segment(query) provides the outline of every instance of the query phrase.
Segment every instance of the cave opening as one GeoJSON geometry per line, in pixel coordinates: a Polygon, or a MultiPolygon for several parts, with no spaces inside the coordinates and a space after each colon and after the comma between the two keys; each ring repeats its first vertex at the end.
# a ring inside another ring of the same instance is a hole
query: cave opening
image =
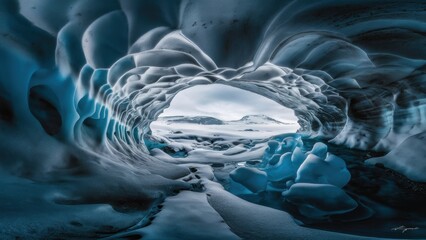
{"type": "Polygon", "coordinates": [[[294,133],[298,131],[300,126],[293,110],[285,107],[272,100],[261,95],[234,87],[221,84],[210,84],[191,87],[181,91],[174,97],[170,104],[150,126],[153,139],[161,143],[152,145],[149,150],[160,149],[173,157],[181,158],[191,156],[192,152],[205,151],[212,151],[216,160],[209,159],[209,155],[205,156],[205,162],[217,161],[221,159],[226,163],[229,156],[230,161],[235,161],[238,154],[265,146],[268,139],[276,135],[287,133],[294,133]]]}

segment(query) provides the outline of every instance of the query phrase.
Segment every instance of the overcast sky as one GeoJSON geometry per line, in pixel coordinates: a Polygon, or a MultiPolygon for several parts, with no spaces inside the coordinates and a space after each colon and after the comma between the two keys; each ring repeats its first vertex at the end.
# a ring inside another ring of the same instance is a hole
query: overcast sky
{"type": "Polygon", "coordinates": [[[170,107],[163,112],[160,116],[173,116],[177,115],[194,116],[210,116],[225,120],[236,120],[246,115],[263,114],[284,122],[298,122],[293,110],[286,108],[271,100],[257,94],[236,88],[219,84],[213,84],[211,85],[201,85],[192,87],[178,93],[172,101],[170,107]]]}

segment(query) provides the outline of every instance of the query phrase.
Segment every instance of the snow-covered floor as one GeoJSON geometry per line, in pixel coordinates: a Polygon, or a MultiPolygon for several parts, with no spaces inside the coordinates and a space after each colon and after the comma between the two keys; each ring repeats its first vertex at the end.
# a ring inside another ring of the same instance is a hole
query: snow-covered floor
{"type": "Polygon", "coordinates": [[[134,229],[111,236],[111,239],[120,238],[134,238],[139,237],[145,239],[195,239],[289,239],[326,239],[330,240],[353,239],[381,239],[376,238],[356,236],[307,228],[297,225],[288,213],[259,205],[248,202],[224,190],[222,186],[214,181],[213,168],[200,164],[185,164],[195,170],[188,176],[192,182],[202,184],[203,188],[202,192],[183,191],[172,197],[167,198],[161,206],[161,210],[153,217],[150,225],[139,229],[134,229]]]}
{"type": "MultiPolygon", "coordinates": [[[[268,196],[259,198],[239,184],[229,179],[229,172],[236,168],[261,160],[267,146],[267,141],[272,136],[296,131],[295,126],[289,125],[236,124],[230,125],[206,125],[183,123],[154,122],[151,126],[154,136],[160,139],[174,150],[166,153],[159,149],[151,149],[152,153],[155,157],[189,167],[194,171],[183,180],[203,185],[201,193],[182,192],[175,196],[166,200],[163,209],[170,208],[165,215],[158,213],[158,220],[154,219],[152,227],[135,231],[149,239],[223,239],[232,239],[236,237],[247,239],[375,239],[380,236],[390,239],[422,238],[424,221],[415,218],[407,219],[410,213],[403,214],[400,218],[384,205],[365,199],[377,212],[377,219],[354,223],[342,223],[354,226],[340,229],[329,224],[314,228],[302,225],[281,207],[277,207],[280,203],[272,203],[267,201],[268,196]],[[166,215],[174,211],[178,214],[179,224],[175,224],[171,218],[168,222],[166,215]],[[209,220],[197,220],[193,222],[188,219],[199,219],[201,214],[203,219],[208,213],[213,217],[209,220]],[[185,152],[184,156],[172,157],[174,151],[185,152]],[[190,203],[195,207],[190,209],[186,206],[181,206],[181,201],[190,203]],[[219,234],[211,234],[210,229],[222,229],[219,234]],[[174,235],[167,231],[163,232],[154,229],[163,229],[163,227],[179,235],[174,235]],[[204,205],[204,211],[193,210],[204,205]],[[190,231],[177,229],[181,227],[185,229],[194,229],[190,231]],[[268,203],[255,204],[259,201],[268,203]],[[229,235],[224,238],[221,234],[229,235]]],[[[349,166],[362,166],[362,158],[356,160],[358,153],[338,148],[334,150],[347,157],[349,166]]],[[[358,191],[349,186],[349,192],[358,191]]],[[[361,153],[367,156],[374,153],[361,153]]],[[[356,175],[353,181],[359,181],[356,175]]],[[[374,172],[376,169],[368,170],[374,172]]]]}
{"type": "MultiPolygon", "coordinates": [[[[425,221],[412,213],[402,214],[397,221],[386,222],[386,213],[390,219],[397,217],[392,211],[380,204],[369,202],[378,209],[379,218],[362,223],[342,223],[352,226],[352,229],[340,229],[329,224],[325,226],[311,226],[301,223],[293,212],[287,212],[280,201],[268,195],[255,194],[229,178],[229,173],[235,169],[250,164],[256,164],[261,160],[267,146],[268,139],[277,134],[295,131],[295,126],[287,125],[227,125],[169,124],[156,122],[151,125],[154,139],[162,141],[159,148],[151,148],[152,155],[162,160],[176,164],[189,171],[175,181],[176,187],[170,196],[159,192],[150,192],[156,198],[144,207],[131,205],[141,199],[121,203],[117,196],[132,197],[142,194],[151,185],[155,185],[158,179],[145,177],[141,179],[141,193],[135,193],[138,175],[133,176],[136,184],[135,188],[124,189],[120,183],[108,182],[104,189],[78,189],[90,196],[99,195],[99,192],[105,193],[102,197],[116,204],[111,204],[88,198],[92,202],[85,204],[61,194],[74,183],[74,179],[67,179],[61,182],[35,182],[0,172],[1,182],[5,184],[0,190],[0,197],[5,205],[0,205],[0,236],[4,239],[131,239],[156,239],[160,240],[177,239],[318,239],[334,240],[347,239],[423,239],[425,221]]],[[[377,176],[384,187],[378,195],[384,197],[393,195],[397,188],[380,172],[377,176]]],[[[345,157],[349,166],[363,165],[354,152],[344,149],[336,149],[345,157]],[[348,158],[353,155],[353,161],[348,158]]],[[[362,184],[349,187],[345,190],[355,194],[365,181],[364,177],[352,175],[354,182],[362,184]]],[[[369,178],[368,187],[375,182],[374,175],[365,174],[369,178]]],[[[410,205],[410,195],[405,195],[406,204],[410,205]]],[[[313,146],[308,140],[305,145],[308,149],[313,146]]],[[[106,169],[105,175],[112,174],[111,169],[106,169]]],[[[392,203],[396,201],[388,197],[387,201],[392,203]]],[[[93,182],[106,180],[93,178],[93,182]]]]}

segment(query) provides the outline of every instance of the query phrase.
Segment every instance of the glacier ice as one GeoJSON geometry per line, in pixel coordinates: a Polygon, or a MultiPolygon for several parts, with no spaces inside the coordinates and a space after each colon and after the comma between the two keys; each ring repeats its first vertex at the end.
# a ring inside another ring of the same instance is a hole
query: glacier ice
{"type": "MultiPolygon", "coordinates": [[[[0,0],[0,55],[2,62],[0,73],[0,178],[8,191],[3,191],[0,199],[18,200],[12,186],[21,184],[34,203],[58,209],[69,204],[100,204],[106,215],[122,217],[128,206],[142,212],[155,202],[183,189],[191,189],[191,185],[180,179],[191,172],[165,153],[149,151],[158,145],[149,126],[171,102],[178,92],[199,85],[222,84],[239,88],[261,95],[295,111],[300,126],[299,133],[311,138],[373,154],[367,162],[377,166],[362,165],[362,174],[355,171],[359,182],[368,183],[367,198],[400,206],[403,198],[423,198],[421,182],[426,182],[424,175],[425,158],[423,149],[426,127],[425,40],[424,1],[275,1],[269,5],[259,0],[243,3],[232,0],[204,1],[172,1],[103,0],[101,5],[98,1],[74,0],[61,1],[49,0],[0,0]],[[371,179],[377,171],[387,177],[371,179]],[[400,195],[392,195],[395,188],[402,189],[400,195]],[[378,150],[387,156],[373,156],[378,150]],[[392,197],[376,200],[375,195],[392,197]]],[[[345,185],[350,177],[341,160],[319,143],[307,155],[297,137],[283,136],[271,143],[263,158],[263,149],[238,153],[237,148],[224,155],[201,150],[193,151],[185,160],[202,162],[204,158],[235,161],[262,160],[261,167],[265,173],[246,173],[261,179],[261,185],[250,183],[251,189],[258,192],[264,189],[264,180],[282,184],[297,203],[299,194],[308,195],[316,209],[307,211],[307,202],[298,203],[306,215],[321,216],[351,209],[353,196],[345,196],[343,186],[358,194],[356,186],[345,185]],[[317,199],[316,191],[327,188],[343,203],[340,210],[330,208],[328,199],[317,199]],[[317,189],[306,188],[309,184],[321,186],[317,189]]],[[[27,238],[31,236],[31,223],[20,219],[21,226],[26,226],[20,237],[27,238]]],[[[30,207],[19,200],[17,211],[25,212],[30,207]]],[[[12,229],[7,237],[15,238],[21,228],[12,229]]],[[[247,234],[236,221],[231,221],[243,235],[247,234]]],[[[176,149],[186,151],[187,145],[173,145],[176,149]]],[[[64,210],[64,219],[73,215],[64,210]]],[[[41,238],[46,234],[35,229],[41,238]]],[[[60,214],[59,209],[48,214],[60,214]]],[[[39,229],[49,229],[48,223],[39,229]]],[[[222,199],[235,199],[227,196],[222,199]]]]}
{"type": "MultiPolygon", "coordinates": [[[[357,148],[368,149],[388,150],[400,143],[407,137],[424,130],[423,99],[422,77],[415,73],[422,65],[421,54],[411,51],[417,42],[404,43],[404,48],[397,49],[369,40],[369,34],[390,34],[389,30],[381,30],[390,24],[400,30],[399,34],[412,40],[422,25],[414,15],[403,15],[407,19],[395,25],[389,21],[372,18],[355,24],[347,17],[348,25],[341,30],[333,21],[322,19],[318,22],[320,31],[303,31],[309,28],[309,19],[303,15],[333,6],[336,10],[342,7],[332,1],[316,5],[298,2],[280,12],[278,7],[270,7],[256,13],[257,20],[247,19],[246,10],[262,4],[258,1],[242,7],[233,2],[228,4],[229,10],[220,14],[213,12],[205,16],[192,13],[211,7],[208,2],[182,8],[189,17],[181,19],[181,31],[172,31],[171,20],[164,16],[152,18],[139,12],[162,9],[170,15],[178,8],[178,4],[155,3],[147,4],[130,1],[109,1],[101,6],[83,1],[72,1],[58,4],[58,12],[40,11],[50,5],[37,1],[32,7],[22,1],[21,7],[5,1],[3,11],[7,13],[9,23],[19,22],[26,31],[33,31],[34,40],[40,41],[38,60],[53,58],[62,74],[68,74],[77,80],[78,91],[75,102],[85,98],[92,98],[107,110],[111,116],[103,128],[118,129],[136,125],[147,126],[167,105],[174,93],[195,84],[207,84],[218,81],[258,93],[294,109],[299,118],[302,128],[314,135],[327,137],[337,143],[357,148]],[[243,21],[239,19],[245,19],[251,30],[242,34],[239,30],[243,21]],[[257,33],[272,15],[274,16],[262,36],[257,33]],[[231,49],[238,57],[222,54],[224,49],[231,49]],[[226,13],[238,9],[238,17],[230,18],[226,13]],[[405,88],[393,93],[400,81],[405,88]],[[244,41],[238,41],[243,34],[248,34],[244,41]],[[372,129],[367,128],[370,123],[379,127],[372,129]],[[377,49],[378,53],[370,54],[369,49],[377,49]],[[374,78],[390,79],[382,83],[374,78]],[[369,90],[356,94],[368,85],[369,90]],[[228,40],[229,46],[225,46],[223,38],[228,40]],[[252,60],[254,66],[245,65],[252,60]],[[90,97],[85,97],[85,92],[90,93],[90,97]],[[126,114],[119,114],[127,108],[126,114]],[[64,15],[59,11],[70,12],[64,15]],[[395,120],[390,121],[390,114],[395,120]]],[[[141,140],[139,135],[150,131],[142,126],[128,130],[132,139],[141,140]]],[[[391,9],[382,14],[391,15],[396,6],[387,2],[383,8],[391,9]]],[[[63,126],[70,130],[75,121],[63,122],[63,126]]],[[[415,9],[417,3],[406,3],[408,9],[415,9]]],[[[127,134],[119,133],[118,138],[129,140],[127,134]]],[[[10,45],[14,41],[5,37],[2,41],[10,45]]],[[[29,46],[25,39],[19,38],[22,46],[29,46]]],[[[358,4],[377,8],[367,2],[358,4]]],[[[113,138],[109,130],[108,138],[113,138]]]]}
{"type": "Polygon", "coordinates": [[[380,163],[387,167],[396,171],[406,176],[413,181],[426,182],[426,150],[424,145],[426,136],[426,131],[412,136],[408,138],[401,144],[386,155],[382,157],[372,158],[366,161],[367,164],[376,164],[380,163]]]}
{"type": "Polygon", "coordinates": [[[326,156],[328,148],[326,147],[328,146],[323,143],[319,142],[315,144],[312,149],[309,153],[314,155],[322,159],[324,159],[326,156]]]}
{"type": "Polygon", "coordinates": [[[292,155],[293,154],[288,152],[282,155],[276,154],[273,156],[278,156],[279,161],[275,164],[266,168],[266,171],[268,178],[269,181],[279,181],[287,179],[294,178],[295,173],[297,169],[297,166],[294,166],[292,161],[291,159],[292,155]]]}
{"type": "Polygon", "coordinates": [[[231,172],[230,175],[231,179],[241,184],[247,188],[251,191],[255,193],[263,191],[266,189],[268,179],[266,173],[262,171],[255,168],[241,167],[240,167],[231,172]]]}
{"type": "Polygon", "coordinates": [[[336,214],[348,213],[358,207],[358,203],[353,199],[342,189],[349,181],[351,177],[344,160],[328,152],[328,146],[320,142],[315,143],[310,151],[304,151],[300,149],[303,145],[300,135],[294,134],[293,138],[287,135],[279,143],[280,138],[278,137],[268,142],[268,146],[265,150],[263,157],[269,163],[260,168],[252,167],[241,167],[234,170],[230,173],[231,179],[247,188],[254,193],[258,193],[267,190],[267,185],[272,186],[279,182],[284,182],[286,187],[279,189],[276,186],[272,189],[282,191],[282,196],[288,201],[298,206],[299,213],[307,217],[321,219],[336,214]],[[280,159],[275,164],[269,164],[276,159],[280,159]]]}
{"type": "Polygon", "coordinates": [[[327,156],[322,158],[312,153],[306,157],[306,158],[297,171],[295,182],[298,183],[313,183],[330,184],[340,188],[344,186],[349,182],[350,178],[350,174],[346,167],[345,162],[340,158],[332,154],[327,154],[327,156]]]}
{"type": "Polygon", "coordinates": [[[286,200],[298,205],[298,210],[305,216],[313,218],[320,218],[335,214],[342,214],[354,210],[358,205],[356,201],[354,200],[338,187],[328,184],[297,183],[295,183],[286,191],[282,193],[286,200]]]}

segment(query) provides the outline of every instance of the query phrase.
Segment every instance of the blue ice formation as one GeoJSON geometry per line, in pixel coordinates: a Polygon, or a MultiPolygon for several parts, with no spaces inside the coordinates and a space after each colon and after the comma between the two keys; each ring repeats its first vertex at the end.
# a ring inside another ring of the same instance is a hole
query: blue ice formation
{"type": "Polygon", "coordinates": [[[266,190],[267,185],[267,181],[268,181],[266,173],[256,168],[250,168],[242,167],[236,169],[230,173],[230,178],[233,180],[242,184],[248,189],[253,192],[256,193],[266,190]]]}
{"type": "MultiPolygon", "coordinates": [[[[336,143],[355,148],[389,150],[410,135],[424,131],[424,80],[422,70],[424,63],[421,37],[417,37],[425,28],[421,18],[422,1],[405,3],[384,2],[380,4],[364,1],[343,5],[338,1],[326,1],[322,3],[288,2],[275,2],[266,8],[261,0],[242,6],[237,1],[209,2],[177,1],[173,3],[162,1],[107,0],[101,5],[81,0],[67,1],[59,3],[52,1],[34,1],[31,5],[25,1],[3,0],[1,10],[4,17],[2,28],[2,56],[8,60],[2,73],[2,83],[21,68],[21,79],[13,82],[20,91],[11,92],[12,87],[2,87],[2,97],[7,103],[18,97],[25,99],[30,88],[41,85],[53,94],[43,94],[43,100],[56,118],[51,120],[55,126],[48,131],[68,140],[88,141],[81,129],[89,125],[97,135],[90,143],[103,143],[105,138],[128,145],[144,141],[142,135],[149,134],[148,126],[168,104],[177,92],[194,85],[218,82],[256,92],[295,110],[303,130],[314,136],[324,136],[336,143]],[[331,17],[316,16],[327,8],[337,13],[331,17]],[[226,11],[207,11],[223,5],[227,5],[226,11]],[[47,79],[63,79],[62,86],[47,79]],[[394,41],[382,43],[394,35],[394,41]],[[48,11],[50,6],[55,6],[56,11],[48,11]],[[398,18],[392,19],[396,11],[398,18]],[[254,12],[249,9],[263,9],[254,12]]],[[[28,107],[16,103],[6,109],[18,118],[17,110],[28,107]]],[[[32,113],[27,118],[34,118],[32,113]]]]}
{"type": "MultiPolygon", "coordinates": [[[[172,170],[162,171],[163,168],[180,168],[164,163],[151,163],[144,141],[150,133],[149,125],[166,107],[178,92],[195,85],[220,83],[255,92],[294,110],[302,131],[314,137],[319,136],[341,145],[361,149],[391,150],[408,137],[426,131],[425,116],[425,56],[423,32],[426,28],[422,18],[423,1],[397,2],[346,1],[328,0],[320,3],[299,1],[275,1],[267,6],[260,0],[242,4],[237,1],[166,1],[106,0],[101,3],[83,0],[58,1],[48,0],[25,1],[1,0],[0,55],[3,60],[0,74],[1,128],[23,142],[30,141],[22,132],[33,132],[37,139],[51,139],[73,148],[95,148],[98,155],[134,162],[134,156],[139,156],[150,171],[168,175],[172,170]],[[329,16],[325,13],[331,11],[335,14],[329,16]]],[[[7,156],[8,144],[1,144],[7,156]]],[[[50,156],[49,148],[42,152],[50,156]]]]}
{"type": "Polygon", "coordinates": [[[359,204],[341,189],[349,182],[351,177],[344,160],[328,152],[328,148],[326,144],[319,142],[315,143],[310,151],[302,151],[303,143],[299,134],[292,135],[288,134],[281,137],[270,140],[264,154],[262,168],[248,167],[241,167],[236,169],[230,173],[231,179],[255,193],[267,190],[267,185],[274,191],[282,191],[282,196],[291,203],[296,205],[301,214],[307,217],[320,219],[331,215],[347,213],[357,208],[359,204]]]}
{"type": "Polygon", "coordinates": [[[333,185],[329,184],[298,183],[292,185],[289,190],[283,192],[283,197],[288,201],[298,206],[299,212],[303,215],[312,218],[323,218],[332,215],[347,213],[357,208],[358,205],[356,201],[351,198],[345,191],[333,185]]]}
{"type": "Polygon", "coordinates": [[[401,173],[411,180],[421,182],[426,182],[426,147],[425,149],[426,131],[412,136],[408,138],[396,148],[383,157],[372,158],[367,160],[366,163],[371,165],[380,163],[389,168],[401,173]]]}
{"type": "MultiPolygon", "coordinates": [[[[319,155],[317,155],[312,151],[306,158],[297,171],[295,182],[298,183],[315,183],[330,184],[340,188],[344,186],[349,182],[350,178],[350,174],[346,167],[344,160],[334,155],[329,153],[322,157],[319,155]]],[[[323,143],[318,143],[314,145],[314,149],[316,145],[323,143]]]]}
{"type": "MultiPolygon", "coordinates": [[[[71,203],[106,203],[119,208],[123,199],[131,199],[145,206],[179,189],[189,189],[189,185],[177,180],[191,172],[185,167],[160,160],[150,155],[147,146],[155,143],[145,142],[152,135],[148,125],[157,118],[178,92],[197,85],[219,83],[254,92],[292,109],[299,120],[300,132],[354,149],[394,152],[371,163],[381,163],[416,181],[426,181],[419,170],[425,167],[424,148],[405,147],[414,139],[417,147],[424,145],[424,138],[417,138],[426,132],[426,41],[425,4],[424,0],[402,1],[373,0],[269,1],[208,0],[204,1],[180,0],[98,0],[0,0],[0,175],[7,175],[56,186],[49,194],[57,201],[71,203]]],[[[321,146],[310,156],[287,143],[270,160],[265,170],[270,181],[287,181],[289,187],[302,183],[340,187],[346,182],[347,176],[340,161],[333,157],[327,159],[321,146]],[[322,174],[320,178],[311,177],[315,173],[322,174]],[[308,167],[317,165],[321,171],[308,167]],[[307,166],[299,165],[302,158],[307,166]],[[335,171],[338,177],[328,176],[335,171]]]]}

